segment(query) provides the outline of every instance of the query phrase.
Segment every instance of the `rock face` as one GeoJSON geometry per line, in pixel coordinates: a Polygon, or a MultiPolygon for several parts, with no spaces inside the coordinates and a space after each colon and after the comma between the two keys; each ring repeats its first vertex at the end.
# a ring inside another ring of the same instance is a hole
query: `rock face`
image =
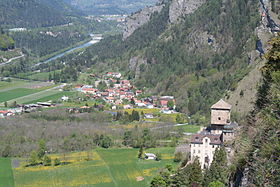
{"type": "Polygon", "coordinates": [[[170,23],[174,23],[178,21],[180,18],[181,17],[190,14],[194,12],[203,4],[208,0],[173,0],[170,5],[169,16],[170,23]]]}
{"type": "Polygon", "coordinates": [[[153,13],[158,12],[160,12],[164,6],[164,4],[160,4],[155,6],[149,7],[147,7],[140,11],[126,18],[126,21],[124,30],[123,35],[123,39],[125,39],[129,37],[134,31],[149,21],[153,13]]]}
{"type": "Polygon", "coordinates": [[[147,63],[147,59],[143,59],[143,58],[139,56],[134,56],[136,57],[132,57],[129,61],[129,69],[135,72],[135,77],[137,80],[140,76],[140,70],[141,72],[140,67],[142,65],[146,65],[147,63]]]}

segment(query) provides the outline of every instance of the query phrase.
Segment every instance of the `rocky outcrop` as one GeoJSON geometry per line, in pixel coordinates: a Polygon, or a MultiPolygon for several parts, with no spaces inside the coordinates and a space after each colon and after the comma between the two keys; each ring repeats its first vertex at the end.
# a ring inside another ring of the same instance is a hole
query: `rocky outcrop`
{"type": "Polygon", "coordinates": [[[129,68],[130,70],[135,72],[135,78],[138,79],[140,75],[140,70],[141,72],[140,67],[142,65],[146,65],[147,63],[147,59],[143,59],[142,57],[138,56],[134,57],[132,57],[129,61],[129,68]]]}
{"type": "Polygon", "coordinates": [[[126,18],[125,26],[123,34],[123,39],[125,39],[129,37],[134,31],[149,21],[153,13],[158,12],[160,12],[164,6],[164,4],[158,4],[158,5],[150,7],[147,7],[140,11],[126,18]]]}
{"type": "Polygon", "coordinates": [[[181,17],[190,14],[194,12],[203,4],[208,0],[173,0],[170,5],[169,16],[170,23],[174,23],[181,19],[179,18],[181,17]]]}

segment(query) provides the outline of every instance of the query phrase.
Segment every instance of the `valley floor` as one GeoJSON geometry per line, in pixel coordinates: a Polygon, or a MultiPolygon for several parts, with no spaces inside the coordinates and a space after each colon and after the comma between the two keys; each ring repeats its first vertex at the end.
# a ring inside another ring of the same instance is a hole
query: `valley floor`
{"type": "MultiPolygon", "coordinates": [[[[73,186],[77,187],[88,186],[102,187],[103,186],[109,187],[117,186],[121,187],[130,186],[140,187],[149,186],[152,178],[158,170],[168,164],[176,165],[173,161],[174,148],[158,148],[145,150],[146,152],[153,153],[160,153],[162,157],[162,161],[148,160],[138,160],[137,156],[138,154],[138,149],[120,148],[113,148],[111,149],[97,149],[87,152],[68,153],[65,155],[49,155],[53,159],[58,158],[69,163],[69,164],[62,166],[46,166],[24,167],[25,161],[19,159],[20,163],[19,167],[13,169],[14,177],[13,181],[11,175],[4,177],[4,184],[2,179],[3,184],[8,187],[6,184],[13,186],[13,182],[14,182],[16,187],[49,187],[53,186],[58,187],[73,186]],[[85,160],[90,157],[90,162],[85,160]],[[136,181],[138,180],[142,178],[142,181],[136,181]]],[[[12,170],[7,166],[10,165],[10,160],[6,159],[7,160],[0,160],[0,168],[6,168],[12,170]]]]}

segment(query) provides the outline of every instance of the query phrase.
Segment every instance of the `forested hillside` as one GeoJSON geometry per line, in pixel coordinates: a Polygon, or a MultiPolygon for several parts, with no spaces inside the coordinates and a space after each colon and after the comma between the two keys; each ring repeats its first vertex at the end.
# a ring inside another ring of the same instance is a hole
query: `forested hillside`
{"type": "MultiPolygon", "coordinates": [[[[255,43],[257,39],[253,31],[259,23],[260,17],[258,10],[258,1],[254,0],[211,0],[204,4],[196,11],[192,14],[186,15],[183,20],[174,24],[169,24],[169,10],[170,1],[164,1],[165,6],[160,13],[154,13],[149,22],[136,30],[130,37],[123,41],[120,35],[106,39],[89,49],[85,54],[78,57],[68,56],[70,64],[83,65],[87,61],[91,59],[94,68],[106,71],[109,67],[125,71],[130,78],[134,78],[137,86],[148,87],[153,92],[160,94],[175,95],[178,101],[177,108],[190,114],[206,113],[211,103],[224,95],[226,90],[231,89],[235,89],[237,82],[249,71],[247,67],[250,61],[246,53],[255,49],[255,43]]],[[[91,65],[87,62],[87,66],[91,65]]]]}
{"type": "Polygon", "coordinates": [[[255,109],[248,118],[242,128],[240,135],[234,144],[236,152],[235,156],[236,168],[236,174],[232,177],[236,182],[236,184],[244,186],[278,186],[280,182],[279,174],[280,172],[280,161],[279,157],[280,149],[280,131],[279,133],[280,125],[280,99],[279,95],[280,91],[280,57],[279,53],[280,49],[280,35],[270,41],[271,49],[266,55],[267,62],[262,69],[263,77],[263,81],[258,90],[258,96],[255,109]]]}
{"type": "Polygon", "coordinates": [[[57,25],[66,24],[71,20],[65,16],[72,14],[74,10],[64,3],[56,0],[0,0],[0,24],[10,27],[40,27],[57,25]]]}

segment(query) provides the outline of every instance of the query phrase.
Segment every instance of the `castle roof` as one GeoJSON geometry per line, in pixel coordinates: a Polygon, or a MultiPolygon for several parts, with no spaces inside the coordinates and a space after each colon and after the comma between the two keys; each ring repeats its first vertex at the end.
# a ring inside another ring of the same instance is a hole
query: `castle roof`
{"type": "Polygon", "coordinates": [[[211,106],[211,109],[225,109],[230,110],[232,106],[226,102],[222,99],[221,98],[218,102],[211,106]]]}
{"type": "Polygon", "coordinates": [[[221,135],[219,134],[209,134],[199,133],[201,134],[196,134],[192,135],[191,139],[191,143],[194,144],[203,144],[203,139],[207,137],[208,138],[210,139],[210,145],[220,145],[221,143],[221,135]]]}

